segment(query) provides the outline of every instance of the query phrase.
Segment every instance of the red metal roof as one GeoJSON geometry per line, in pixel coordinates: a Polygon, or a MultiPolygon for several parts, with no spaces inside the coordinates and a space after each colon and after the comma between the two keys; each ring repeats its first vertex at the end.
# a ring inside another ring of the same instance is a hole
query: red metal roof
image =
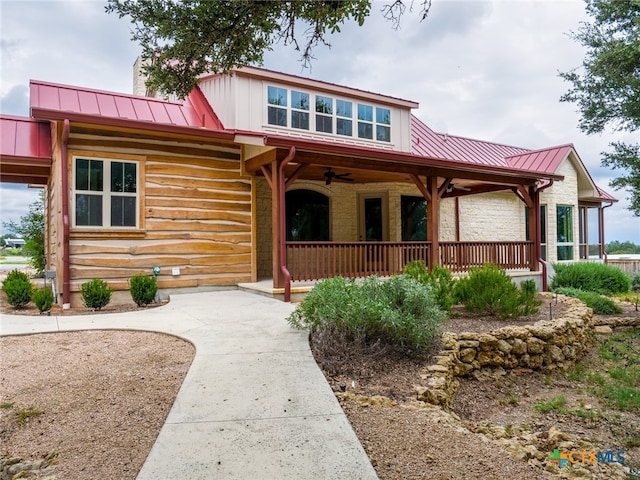
{"type": "Polygon", "coordinates": [[[143,97],[50,83],[31,80],[30,85],[30,104],[33,117],[56,119],[67,118],[72,119],[95,118],[115,120],[115,124],[126,125],[132,123],[162,125],[177,127],[206,129],[216,131],[224,130],[224,127],[199,88],[195,89],[182,103],[170,102],[148,97],[143,97]]]}
{"type": "Polygon", "coordinates": [[[537,171],[548,173],[555,172],[561,163],[566,159],[570,152],[574,150],[573,144],[565,145],[532,151],[528,151],[524,153],[513,155],[506,157],[506,161],[509,166],[519,169],[537,171]]]}
{"type": "Polygon", "coordinates": [[[51,132],[49,123],[28,118],[0,115],[0,155],[4,160],[21,161],[35,161],[39,163],[51,163],[52,146],[51,139],[51,132]]]}
{"type": "Polygon", "coordinates": [[[444,158],[470,164],[521,169],[511,165],[506,161],[506,157],[526,153],[527,149],[457,136],[437,133],[432,130],[416,117],[412,115],[411,119],[412,143],[412,153],[421,156],[444,158]]]}

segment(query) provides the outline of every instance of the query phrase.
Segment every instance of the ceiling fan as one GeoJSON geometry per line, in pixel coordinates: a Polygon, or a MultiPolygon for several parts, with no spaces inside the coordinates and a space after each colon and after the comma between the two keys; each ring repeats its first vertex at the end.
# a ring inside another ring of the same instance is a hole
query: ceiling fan
{"type": "Polygon", "coordinates": [[[353,182],[355,180],[351,177],[350,179],[351,173],[336,174],[332,169],[332,167],[326,167],[328,171],[324,172],[325,181],[325,185],[330,185],[334,179],[337,181],[353,182]]]}
{"type": "Polygon", "coordinates": [[[454,191],[454,190],[463,191],[469,191],[472,189],[462,186],[456,185],[452,183],[450,183],[447,188],[446,191],[446,193],[450,193],[454,191]]]}

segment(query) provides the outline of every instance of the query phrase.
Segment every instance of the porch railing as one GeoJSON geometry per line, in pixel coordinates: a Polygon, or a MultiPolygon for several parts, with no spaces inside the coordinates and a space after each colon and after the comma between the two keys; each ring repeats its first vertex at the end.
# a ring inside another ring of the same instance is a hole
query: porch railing
{"type": "Polygon", "coordinates": [[[471,267],[479,267],[486,263],[493,263],[507,270],[530,269],[534,263],[534,243],[529,241],[507,241],[503,242],[440,242],[440,251],[441,265],[447,268],[451,271],[458,272],[468,271],[471,267]]]}
{"type": "MultiPolygon", "coordinates": [[[[315,280],[340,276],[355,278],[373,275],[386,276],[401,273],[406,263],[413,260],[420,260],[429,265],[431,242],[286,242],[287,264],[292,280],[315,280]]],[[[487,263],[494,263],[506,269],[531,269],[534,257],[534,242],[440,242],[440,264],[457,273],[487,263]]]]}
{"type": "Polygon", "coordinates": [[[286,242],[287,264],[292,280],[314,280],[342,276],[350,278],[364,277],[373,275],[386,276],[401,273],[406,263],[413,260],[421,260],[428,263],[429,256],[430,242],[286,242]]]}

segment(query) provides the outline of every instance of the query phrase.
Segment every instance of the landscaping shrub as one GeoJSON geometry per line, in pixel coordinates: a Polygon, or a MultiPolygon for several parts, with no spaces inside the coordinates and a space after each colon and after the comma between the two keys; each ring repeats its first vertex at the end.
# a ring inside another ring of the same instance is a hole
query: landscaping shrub
{"type": "Polygon", "coordinates": [[[640,292],[640,271],[636,272],[632,278],[631,286],[631,290],[635,292],[640,292]]]}
{"type": "Polygon", "coordinates": [[[154,302],[158,288],[155,278],[145,275],[135,275],[129,279],[130,293],[134,302],[140,307],[154,302]]]}
{"type": "Polygon", "coordinates": [[[535,298],[535,286],[525,282],[525,287],[519,289],[512,281],[504,269],[492,264],[486,264],[482,267],[472,268],[467,277],[461,279],[456,283],[453,294],[454,301],[463,304],[467,310],[481,314],[495,316],[501,319],[514,318],[526,315],[538,314],[541,302],[535,298]]]}
{"type": "Polygon", "coordinates": [[[80,288],[81,293],[84,305],[89,308],[93,308],[95,310],[99,310],[110,302],[111,296],[113,291],[105,281],[95,278],[90,281],[83,283],[80,288]]]}
{"type": "Polygon", "coordinates": [[[9,272],[2,286],[2,290],[6,293],[8,303],[17,309],[24,308],[31,300],[33,286],[30,280],[26,274],[16,269],[9,272]]]}
{"type": "Polygon", "coordinates": [[[568,287],[590,292],[608,295],[629,292],[631,285],[631,278],[626,273],[615,267],[601,263],[591,262],[578,262],[567,264],[554,264],[555,274],[551,284],[551,290],[563,287],[568,287]]]}
{"type": "Polygon", "coordinates": [[[294,328],[303,329],[330,337],[343,344],[344,348],[363,347],[373,349],[388,348],[396,350],[417,351],[428,348],[444,322],[446,314],[438,307],[430,288],[404,275],[399,275],[382,282],[378,277],[370,277],[360,283],[340,277],[322,281],[310,292],[296,309],[287,319],[294,328]]]}
{"type": "Polygon", "coordinates": [[[455,281],[450,271],[444,267],[436,266],[430,273],[425,263],[421,261],[411,261],[406,264],[404,270],[404,274],[425,285],[429,285],[438,304],[444,311],[449,312],[453,305],[452,293],[454,289],[455,281]]]}
{"type": "Polygon", "coordinates": [[[588,307],[592,308],[595,314],[609,315],[621,313],[623,312],[622,308],[616,304],[610,299],[593,292],[589,292],[578,289],[566,287],[554,289],[555,293],[577,298],[584,302],[588,307]]]}
{"type": "Polygon", "coordinates": [[[49,311],[51,308],[55,299],[52,291],[50,287],[44,287],[33,291],[31,299],[41,313],[44,312],[49,311]]]}

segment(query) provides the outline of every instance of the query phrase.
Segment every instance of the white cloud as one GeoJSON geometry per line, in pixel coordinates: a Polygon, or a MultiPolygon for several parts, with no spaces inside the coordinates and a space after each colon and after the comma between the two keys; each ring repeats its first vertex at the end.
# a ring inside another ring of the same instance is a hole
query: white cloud
{"type": "MultiPolygon", "coordinates": [[[[418,11],[406,15],[399,30],[394,31],[379,12],[386,0],[374,0],[371,14],[362,28],[352,25],[343,26],[342,32],[330,38],[331,48],[318,47],[310,70],[302,70],[298,52],[291,47],[278,46],[264,58],[266,68],[351,86],[420,102],[418,116],[438,131],[532,148],[572,143],[597,183],[622,201],[606,210],[607,240],[629,240],[640,244],[640,220],[625,209],[625,193],[612,191],[607,184],[616,174],[600,166],[600,153],[608,149],[607,143],[626,136],[610,134],[586,136],[577,127],[579,118],[575,105],[558,102],[569,86],[558,75],[558,71],[569,71],[581,64],[585,50],[567,35],[579,27],[579,22],[587,20],[582,0],[547,1],[434,0],[430,14],[424,22],[418,22],[418,11]]],[[[28,107],[25,91],[30,78],[130,93],[132,86],[132,65],[141,48],[130,41],[130,23],[105,12],[103,1],[24,1],[2,0],[0,20],[2,59],[2,112],[26,114],[28,107]]]]}

